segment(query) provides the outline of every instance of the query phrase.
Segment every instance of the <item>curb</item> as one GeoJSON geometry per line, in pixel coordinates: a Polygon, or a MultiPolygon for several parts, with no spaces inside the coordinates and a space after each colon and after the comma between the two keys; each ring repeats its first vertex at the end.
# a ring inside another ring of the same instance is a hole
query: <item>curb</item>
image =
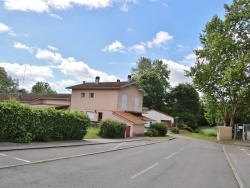
{"type": "MultiPolygon", "coordinates": [[[[76,155],[64,157],[54,158],[46,160],[34,161],[35,162],[26,163],[22,163],[14,165],[0,166],[0,169],[4,169],[14,167],[24,166],[28,165],[44,163],[55,161],[61,160],[74,158],[88,156],[92,155],[105,153],[117,151],[124,150],[132,148],[140,147],[144,146],[151,145],[168,141],[174,140],[175,138],[175,137],[168,140],[160,141],[144,144],[139,145],[135,146],[127,147],[113,150],[113,149],[101,151],[90,153],[76,155]]],[[[112,142],[115,143],[120,143],[118,142],[112,142]]]]}
{"type": "Polygon", "coordinates": [[[138,141],[142,141],[142,139],[135,139],[133,140],[126,140],[106,142],[89,143],[76,144],[62,145],[56,145],[48,146],[34,147],[30,147],[18,148],[0,149],[0,152],[10,151],[27,150],[44,149],[56,148],[71,147],[77,147],[81,146],[96,145],[107,144],[114,143],[127,142],[138,141]]]}
{"type": "Polygon", "coordinates": [[[223,151],[225,154],[232,170],[239,186],[241,188],[245,188],[245,187],[238,174],[231,161],[224,147],[222,147],[223,151]]]}

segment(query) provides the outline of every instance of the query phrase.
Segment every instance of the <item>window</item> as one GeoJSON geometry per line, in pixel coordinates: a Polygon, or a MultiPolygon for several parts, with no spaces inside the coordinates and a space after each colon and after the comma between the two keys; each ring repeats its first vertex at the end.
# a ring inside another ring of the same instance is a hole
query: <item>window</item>
{"type": "Polygon", "coordinates": [[[94,93],[90,93],[89,96],[89,98],[94,98],[94,93]]]}
{"type": "Polygon", "coordinates": [[[85,98],[85,93],[81,93],[81,98],[85,98]]]}
{"type": "Polygon", "coordinates": [[[92,119],[94,118],[94,112],[86,111],[88,112],[86,112],[89,118],[92,119]]]}

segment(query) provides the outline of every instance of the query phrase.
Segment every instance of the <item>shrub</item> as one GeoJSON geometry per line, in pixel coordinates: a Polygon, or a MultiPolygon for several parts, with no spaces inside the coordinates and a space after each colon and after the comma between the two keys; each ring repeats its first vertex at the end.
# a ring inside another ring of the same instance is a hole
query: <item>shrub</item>
{"type": "Polygon", "coordinates": [[[194,132],[194,130],[190,127],[186,126],[188,125],[183,125],[183,129],[189,131],[190,132],[194,132]]]}
{"type": "Polygon", "coordinates": [[[76,140],[82,139],[86,133],[87,129],[91,122],[87,115],[79,112],[75,112],[65,111],[53,109],[39,109],[31,108],[30,106],[22,105],[16,101],[12,100],[8,102],[0,103],[0,141],[24,142],[39,141],[76,140]]]}
{"type": "Polygon", "coordinates": [[[156,130],[158,134],[158,136],[165,136],[167,133],[167,129],[166,124],[162,123],[154,123],[150,126],[149,130],[152,129],[156,130]]]}
{"type": "Polygon", "coordinates": [[[155,137],[159,136],[158,135],[158,131],[154,129],[150,129],[150,127],[147,132],[144,133],[144,136],[155,137]]]}
{"type": "Polygon", "coordinates": [[[173,127],[172,129],[171,127],[171,132],[177,134],[179,134],[179,129],[175,127],[173,127]]]}
{"type": "Polygon", "coordinates": [[[99,127],[100,125],[100,130],[99,135],[103,138],[124,138],[125,134],[126,128],[127,127],[125,123],[113,120],[108,119],[100,122],[99,127]]]}

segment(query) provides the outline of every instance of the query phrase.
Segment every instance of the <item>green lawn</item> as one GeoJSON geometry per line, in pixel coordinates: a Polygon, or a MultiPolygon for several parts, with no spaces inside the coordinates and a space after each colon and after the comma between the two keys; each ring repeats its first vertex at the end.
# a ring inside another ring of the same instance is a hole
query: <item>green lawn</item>
{"type": "Polygon", "coordinates": [[[91,127],[90,126],[87,130],[87,133],[84,138],[86,139],[90,139],[101,138],[98,134],[99,132],[99,128],[91,127]]]}
{"type": "Polygon", "coordinates": [[[186,133],[188,132],[181,133],[181,135],[191,137],[200,139],[211,140],[215,141],[217,138],[217,127],[201,127],[197,129],[195,133],[186,133]]]}

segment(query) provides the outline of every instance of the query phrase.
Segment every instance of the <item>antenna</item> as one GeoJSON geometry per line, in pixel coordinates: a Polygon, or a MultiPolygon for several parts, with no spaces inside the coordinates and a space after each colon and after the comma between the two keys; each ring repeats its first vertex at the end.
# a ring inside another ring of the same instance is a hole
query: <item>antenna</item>
{"type": "Polygon", "coordinates": [[[26,65],[25,63],[25,68],[23,78],[23,85],[22,83],[24,89],[24,82],[26,69],[26,65]]]}

